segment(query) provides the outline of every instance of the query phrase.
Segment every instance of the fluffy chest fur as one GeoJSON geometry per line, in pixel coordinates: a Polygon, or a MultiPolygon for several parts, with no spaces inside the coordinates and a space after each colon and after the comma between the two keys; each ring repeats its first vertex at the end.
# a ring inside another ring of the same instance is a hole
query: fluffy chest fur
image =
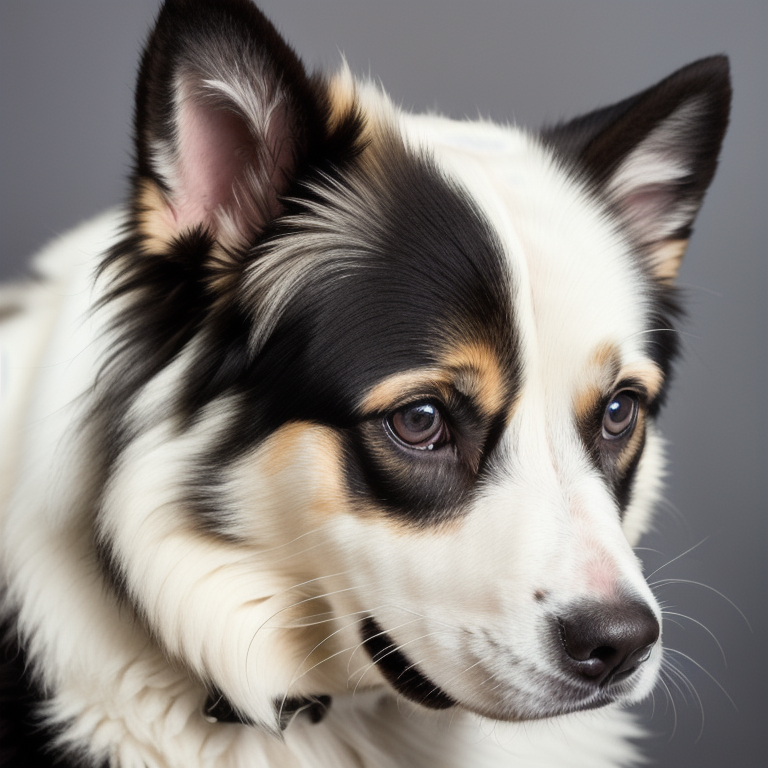
{"type": "Polygon", "coordinates": [[[40,281],[3,293],[2,338],[5,368],[0,486],[2,613],[10,638],[4,673],[19,698],[6,715],[17,760],[48,748],[74,765],[151,766],[610,766],[634,764],[636,728],[617,707],[651,692],[663,659],[659,610],[632,549],[649,523],[664,464],[656,422],[674,356],[675,276],[699,205],[714,172],[730,96],[725,59],[699,61],[631,99],[540,132],[402,113],[380,90],[343,72],[333,78],[311,77],[265,18],[249,2],[166,2],[144,53],[137,90],[136,167],[128,205],[69,234],[37,258],[40,281]]]}

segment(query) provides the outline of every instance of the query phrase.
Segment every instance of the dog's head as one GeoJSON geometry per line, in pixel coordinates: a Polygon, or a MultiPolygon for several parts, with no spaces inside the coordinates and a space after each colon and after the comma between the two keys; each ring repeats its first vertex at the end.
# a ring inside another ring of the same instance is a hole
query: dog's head
{"type": "Polygon", "coordinates": [[[676,350],[674,277],[715,166],[730,99],[727,61],[719,56],[692,64],[630,99],[534,135],[492,125],[402,114],[373,85],[355,83],[347,71],[330,80],[308,76],[294,53],[250,2],[174,1],[165,5],[145,54],[138,87],[136,175],[128,234],[105,263],[102,278],[112,280],[107,307],[118,307],[100,410],[110,480],[98,521],[105,561],[163,648],[227,698],[247,719],[275,723],[275,702],[291,697],[341,693],[383,684],[429,707],[457,705],[499,719],[536,718],[636,699],[651,690],[661,662],[660,611],[633,552],[659,490],[663,456],[655,424],[676,350]]]}

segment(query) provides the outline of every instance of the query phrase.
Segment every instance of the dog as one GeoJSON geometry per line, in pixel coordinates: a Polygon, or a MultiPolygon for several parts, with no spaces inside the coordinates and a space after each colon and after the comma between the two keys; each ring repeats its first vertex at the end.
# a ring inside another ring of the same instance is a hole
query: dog
{"type": "Polygon", "coordinates": [[[697,60],[634,97],[538,131],[403,112],[373,83],[356,81],[345,65],[335,77],[308,74],[297,55],[250,0],[167,0],[160,12],[141,62],[135,106],[135,162],[128,203],[64,235],[36,257],[34,279],[0,293],[0,335],[4,358],[0,468],[0,562],[4,648],[0,694],[0,754],[7,765],[334,768],[624,766],[637,764],[640,728],[620,706],[650,695],[662,664],[661,611],[632,548],[649,525],[664,471],[663,444],[656,425],[676,355],[680,304],[674,282],[727,127],[731,89],[725,56],[697,60]]]}

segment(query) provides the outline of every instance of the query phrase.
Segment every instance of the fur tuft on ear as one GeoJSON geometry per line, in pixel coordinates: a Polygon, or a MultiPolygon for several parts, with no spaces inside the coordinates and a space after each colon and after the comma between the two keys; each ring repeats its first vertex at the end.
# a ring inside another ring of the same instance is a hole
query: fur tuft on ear
{"type": "Polygon", "coordinates": [[[204,233],[229,252],[248,246],[281,210],[280,200],[315,140],[322,140],[324,129],[322,97],[295,53],[250,0],[166,0],[146,48],[139,77],[136,108],[137,175],[136,206],[140,228],[154,250],[163,253],[171,243],[190,231],[204,233]]]}
{"type": "Polygon", "coordinates": [[[692,224],[716,169],[718,156],[728,121],[731,95],[728,58],[724,56],[714,56],[693,63],[677,71],[656,85],[626,100],[542,131],[542,138],[567,162],[583,173],[621,219],[635,243],[640,247],[654,276],[669,283],[676,275],[692,230],[692,224]]]}

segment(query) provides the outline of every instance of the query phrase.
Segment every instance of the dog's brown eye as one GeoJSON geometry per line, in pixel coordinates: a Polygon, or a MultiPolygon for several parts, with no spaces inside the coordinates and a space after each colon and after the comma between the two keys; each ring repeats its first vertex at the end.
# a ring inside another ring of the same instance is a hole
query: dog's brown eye
{"type": "Polygon", "coordinates": [[[638,407],[637,395],[633,392],[626,390],[616,394],[608,404],[604,413],[602,430],[604,438],[613,439],[623,436],[630,432],[634,425],[636,418],[638,407]]]}
{"type": "Polygon", "coordinates": [[[396,411],[387,421],[390,430],[397,439],[409,447],[422,450],[432,450],[445,444],[448,439],[448,430],[444,419],[437,406],[432,403],[426,402],[407,406],[396,411]]]}

